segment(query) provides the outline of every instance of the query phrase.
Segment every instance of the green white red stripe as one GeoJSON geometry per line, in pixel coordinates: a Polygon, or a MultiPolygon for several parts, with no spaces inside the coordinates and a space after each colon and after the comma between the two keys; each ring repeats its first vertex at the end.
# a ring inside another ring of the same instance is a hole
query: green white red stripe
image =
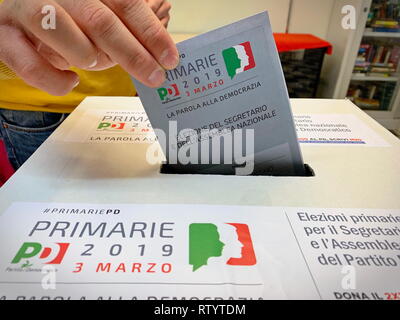
{"type": "Polygon", "coordinates": [[[227,70],[229,75],[232,79],[238,74],[253,68],[255,67],[255,62],[250,42],[246,42],[239,44],[224,50],[222,52],[227,70]]]}

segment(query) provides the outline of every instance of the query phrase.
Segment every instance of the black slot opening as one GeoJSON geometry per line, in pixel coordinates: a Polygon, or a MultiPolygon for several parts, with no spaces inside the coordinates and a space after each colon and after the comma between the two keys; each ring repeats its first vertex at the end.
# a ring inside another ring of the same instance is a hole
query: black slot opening
{"type": "MultiPolygon", "coordinates": [[[[162,164],[160,171],[161,174],[167,174],[200,175],[223,175],[230,176],[235,175],[235,166],[229,165],[178,165],[162,164]]],[[[283,172],[271,172],[267,171],[263,172],[257,171],[252,174],[247,176],[274,176],[289,177],[294,175],[288,175],[283,172]]],[[[304,170],[305,168],[304,174],[296,175],[296,177],[315,177],[315,172],[308,164],[304,164],[304,170]]]]}

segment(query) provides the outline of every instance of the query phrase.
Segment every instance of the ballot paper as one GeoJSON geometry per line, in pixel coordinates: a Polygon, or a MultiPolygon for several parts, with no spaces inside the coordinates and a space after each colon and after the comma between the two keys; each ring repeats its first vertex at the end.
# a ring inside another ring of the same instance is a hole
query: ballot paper
{"type": "Polygon", "coordinates": [[[253,164],[252,174],[291,175],[304,175],[304,166],[297,138],[287,90],[279,58],[271,29],[268,13],[264,12],[232,24],[201,35],[177,44],[180,55],[180,63],[176,69],[166,71],[167,81],[159,88],[150,88],[133,79],[153,128],[162,130],[165,135],[165,144],[159,136],[161,130],[156,130],[159,140],[169,164],[174,165],[174,172],[191,173],[214,173],[237,174],[237,168],[253,164]],[[189,161],[183,158],[190,154],[189,161]],[[214,142],[219,139],[219,143],[214,142]]]}

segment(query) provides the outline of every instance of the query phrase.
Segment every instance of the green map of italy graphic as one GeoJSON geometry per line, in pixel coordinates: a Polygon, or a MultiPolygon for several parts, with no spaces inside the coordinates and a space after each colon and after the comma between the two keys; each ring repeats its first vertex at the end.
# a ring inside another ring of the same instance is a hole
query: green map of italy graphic
{"type": "Polygon", "coordinates": [[[189,264],[193,266],[193,272],[205,265],[207,265],[208,259],[211,257],[221,257],[223,248],[226,245],[220,241],[220,236],[216,225],[212,224],[199,223],[195,223],[189,225],[189,264]]]}

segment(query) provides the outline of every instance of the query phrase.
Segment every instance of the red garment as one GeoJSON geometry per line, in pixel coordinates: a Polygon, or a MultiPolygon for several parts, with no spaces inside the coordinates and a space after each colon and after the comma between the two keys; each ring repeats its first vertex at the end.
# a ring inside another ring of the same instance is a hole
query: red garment
{"type": "Polygon", "coordinates": [[[330,55],[333,51],[332,45],[328,42],[310,34],[274,33],[275,41],[279,52],[282,52],[295,50],[308,49],[327,48],[327,53],[330,55]]]}
{"type": "Polygon", "coordinates": [[[14,172],[14,171],[10,163],[9,163],[5,147],[3,143],[4,142],[0,140],[0,186],[1,186],[11,177],[14,172]]]}

